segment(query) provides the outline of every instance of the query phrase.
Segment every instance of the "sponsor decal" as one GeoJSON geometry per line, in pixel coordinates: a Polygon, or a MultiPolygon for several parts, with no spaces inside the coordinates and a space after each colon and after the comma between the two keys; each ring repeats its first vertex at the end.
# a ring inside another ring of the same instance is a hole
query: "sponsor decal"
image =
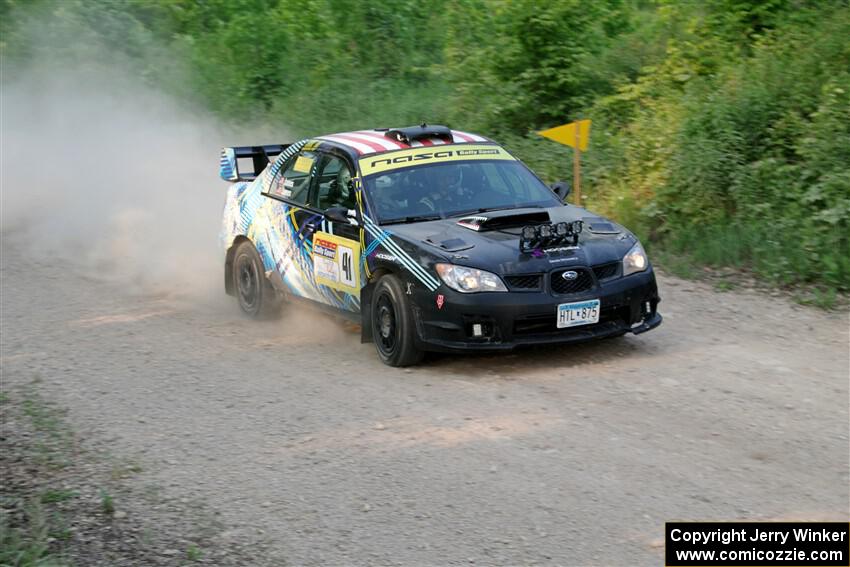
{"type": "Polygon", "coordinates": [[[323,232],[315,232],[313,240],[312,258],[316,283],[352,294],[357,294],[360,290],[360,263],[359,252],[360,248],[358,242],[323,232]]]}
{"type": "Polygon", "coordinates": [[[289,180],[284,177],[278,177],[277,181],[272,183],[269,192],[274,195],[282,196],[287,197],[291,196],[292,191],[291,190],[294,186],[294,180],[289,180]]]}
{"type": "Polygon", "coordinates": [[[440,310],[442,309],[445,302],[445,298],[443,294],[438,294],[436,297],[436,304],[438,309],[440,310]]]}
{"type": "MultiPolygon", "coordinates": [[[[580,246],[559,246],[561,247],[544,248],[546,249],[536,248],[531,251],[531,256],[535,258],[542,258],[550,254],[556,254],[564,252],[568,252],[580,249],[580,246]]],[[[552,263],[563,262],[577,260],[577,256],[572,255],[565,257],[550,258],[548,262],[552,263]]]]}
{"type": "Polygon", "coordinates": [[[363,175],[368,175],[420,164],[470,160],[501,160],[514,161],[515,159],[503,148],[493,145],[466,145],[437,150],[425,147],[392,152],[364,158],[360,160],[360,167],[363,175]]]}
{"type": "Polygon", "coordinates": [[[309,174],[314,162],[313,158],[301,155],[297,158],[295,163],[293,166],[293,170],[298,172],[307,173],[309,174]]]}
{"type": "Polygon", "coordinates": [[[580,248],[579,246],[564,246],[560,247],[548,248],[543,249],[544,252],[549,253],[554,253],[567,251],[576,250],[580,248]]]}
{"type": "Polygon", "coordinates": [[[576,257],[573,256],[569,257],[564,257],[554,258],[548,259],[549,263],[556,263],[574,261],[578,260],[578,258],[576,257]]]}
{"type": "Polygon", "coordinates": [[[393,262],[397,262],[398,260],[397,256],[380,252],[374,255],[375,258],[387,261],[393,262]]]}

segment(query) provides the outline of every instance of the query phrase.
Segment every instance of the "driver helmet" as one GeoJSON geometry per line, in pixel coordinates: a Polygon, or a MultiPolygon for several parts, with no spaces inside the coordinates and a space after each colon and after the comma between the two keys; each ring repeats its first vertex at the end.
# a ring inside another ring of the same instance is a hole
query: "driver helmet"
{"type": "Polygon", "coordinates": [[[349,167],[343,166],[338,173],[336,181],[337,183],[337,189],[340,195],[343,199],[347,199],[350,195],[352,174],[348,168],[349,167]]]}

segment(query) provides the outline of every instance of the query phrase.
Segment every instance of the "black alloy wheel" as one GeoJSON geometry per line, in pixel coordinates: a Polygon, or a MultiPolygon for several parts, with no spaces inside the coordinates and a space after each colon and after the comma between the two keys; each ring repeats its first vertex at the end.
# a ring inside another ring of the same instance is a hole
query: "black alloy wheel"
{"type": "Polygon", "coordinates": [[[250,317],[259,319],[270,318],[279,314],[281,301],[262,270],[262,262],[257,251],[251,242],[245,241],[238,245],[234,255],[232,276],[237,298],[242,311],[250,317]]]}
{"type": "Polygon", "coordinates": [[[382,277],[378,282],[372,297],[372,334],[378,355],[385,364],[396,367],[413,365],[421,361],[424,353],[416,345],[414,320],[409,298],[403,291],[403,287],[398,277],[390,274],[382,277]]]}

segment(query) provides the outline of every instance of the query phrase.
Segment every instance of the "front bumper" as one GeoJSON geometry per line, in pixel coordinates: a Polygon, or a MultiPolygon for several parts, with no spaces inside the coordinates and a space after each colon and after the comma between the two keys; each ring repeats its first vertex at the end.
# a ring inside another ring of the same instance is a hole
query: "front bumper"
{"type": "Polygon", "coordinates": [[[572,343],[620,335],[630,332],[638,334],[651,330],[661,324],[662,318],[656,308],[660,301],[653,270],[650,268],[644,272],[597,284],[590,290],[574,295],[557,295],[547,292],[521,292],[462,294],[449,289],[444,284],[432,295],[423,291],[416,294],[414,309],[419,347],[433,351],[508,350],[525,345],[572,343]],[[600,299],[600,321],[596,324],[562,329],[558,329],[556,323],[556,309],[559,304],[591,299],[600,299]],[[480,325],[481,336],[474,336],[474,325],[480,325]],[[443,295],[442,308],[438,307],[437,295],[443,295]]]}

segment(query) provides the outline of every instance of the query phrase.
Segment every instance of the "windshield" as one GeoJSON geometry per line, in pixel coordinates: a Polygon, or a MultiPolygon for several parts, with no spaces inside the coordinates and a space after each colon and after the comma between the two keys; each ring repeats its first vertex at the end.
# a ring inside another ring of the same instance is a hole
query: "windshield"
{"type": "Polygon", "coordinates": [[[364,183],[376,216],[380,223],[411,222],[458,216],[491,210],[558,206],[560,202],[555,194],[519,162],[481,160],[472,162],[453,162],[414,167],[367,176],[364,183]]]}

